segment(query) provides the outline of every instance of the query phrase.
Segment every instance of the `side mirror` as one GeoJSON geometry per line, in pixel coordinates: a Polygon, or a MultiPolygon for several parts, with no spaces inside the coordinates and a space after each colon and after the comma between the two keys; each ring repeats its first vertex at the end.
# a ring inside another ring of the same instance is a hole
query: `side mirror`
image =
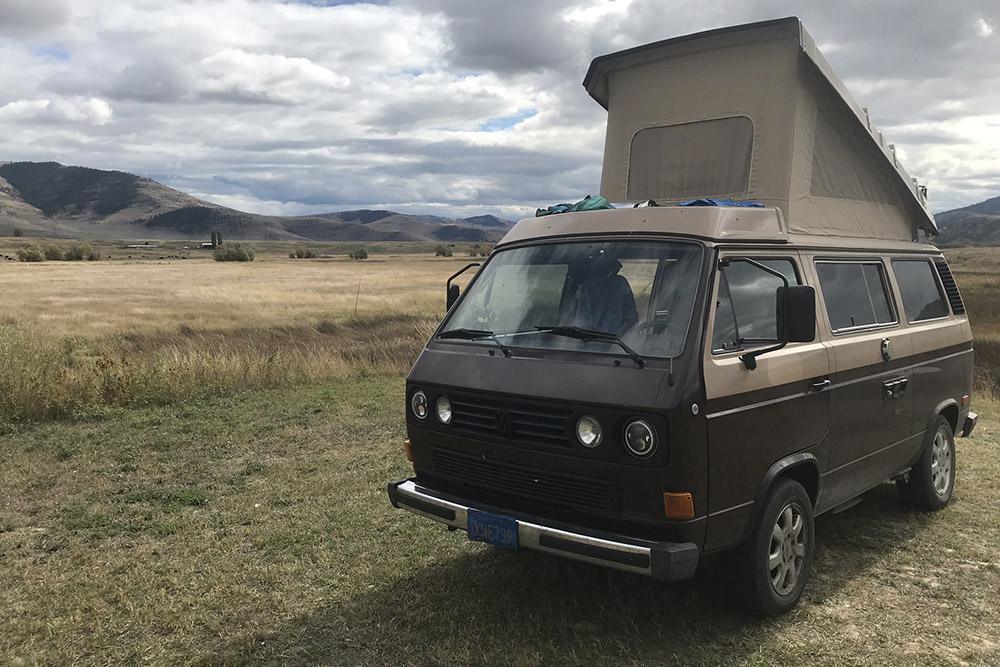
{"type": "Polygon", "coordinates": [[[778,340],[783,343],[794,342],[811,342],[815,340],[816,334],[816,297],[814,287],[802,285],[789,285],[777,287],[777,328],[778,340]]]}
{"type": "Polygon", "coordinates": [[[744,353],[740,358],[747,370],[755,370],[757,366],[757,358],[762,355],[782,349],[789,342],[813,342],[816,337],[816,299],[814,287],[799,285],[785,285],[776,288],[777,345],[744,353]]]}
{"type": "Polygon", "coordinates": [[[480,263],[470,263],[449,277],[446,283],[446,309],[449,310],[458,299],[461,293],[458,285],[453,283],[454,280],[471,268],[480,266],[480,263]]]}
{"type": "Polygon", "coordinates": [[[458,299],[460,295],[460,287],[456,284],[451,284],[447,286],[446,305],[446,310],[450,310],[452,306],[458,299]]]}

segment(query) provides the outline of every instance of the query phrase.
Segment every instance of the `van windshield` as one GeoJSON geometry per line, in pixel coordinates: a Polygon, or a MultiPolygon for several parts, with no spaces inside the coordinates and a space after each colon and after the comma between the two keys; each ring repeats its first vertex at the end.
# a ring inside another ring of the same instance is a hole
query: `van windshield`
{"type": "Polygon", "coordinates": [[[609,242],[563,242],[496,251],[440,331],[491,334],[492,342],[480,339],[478,343],[495,345],[498,340],[505,346],[622,354],[624,349],[616,341],[574,337],[546,329],[570,327],[613,335],[643,357],[671,357],[679,355],[684,343],[699,282],[702,253],[701,246],[687,242],[622,240],[609,242]]]}

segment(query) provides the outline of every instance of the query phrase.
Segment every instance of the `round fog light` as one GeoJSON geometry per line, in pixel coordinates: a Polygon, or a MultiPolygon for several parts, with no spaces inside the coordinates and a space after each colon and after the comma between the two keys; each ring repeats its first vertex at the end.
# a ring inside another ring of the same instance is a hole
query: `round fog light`
{"type": "Polygon", "coordinates": [[[597,447],[600,443],[602,438],[602,432],[600,424],[595,417],[587,415],[579,419],[576,426],[576,434],[580,443],[586,447],[591,448],[597,447]]]}
{"type": "Polygon", "coordinates": [[[450,402],[447,396],[440,396],[436,402],[437,417],[442,424],[449,424],[452,417],[452,410],[450,402]]]}
{"type": "Polygon", "coordinates": [[[428,414],[428,400],[423,391],[416,391],[411,398],[411,408],[414,415],[420,419],[425,419],[428,414]]]}
{"type": "Polygon", "coordinates": [[[644,458],[652,455],[656,448],[656,435],[654,430],[650,424],[641,419],[632,421],[626,426],[625,433],[625,444],[630,453],[639,458],[644,458]]]}

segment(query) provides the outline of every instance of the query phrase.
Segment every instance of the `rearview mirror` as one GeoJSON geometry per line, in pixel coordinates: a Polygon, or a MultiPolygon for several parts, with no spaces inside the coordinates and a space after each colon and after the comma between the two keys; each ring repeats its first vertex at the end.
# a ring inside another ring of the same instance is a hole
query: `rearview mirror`
{"type": "Polygon", "coordinates": [[[777,326],[778,340],[783,343],[794,342],[811,342],[815,340],[816,334],[816,302],[815,291],[813,287],[804,285],[790,285],[777,287],[777,326]]]}
{"type": "Polygon", "coordinates": [[[446,310],[450,310],[452,306],[458,299],[460,295],[460,287],[456,284],[451,284],[447,286],[446,305],[446,310]]]}

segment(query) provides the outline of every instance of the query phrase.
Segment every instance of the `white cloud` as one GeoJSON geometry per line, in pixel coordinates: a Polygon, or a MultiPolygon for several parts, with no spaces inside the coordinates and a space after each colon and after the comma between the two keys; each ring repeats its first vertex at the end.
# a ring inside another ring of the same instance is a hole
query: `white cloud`
{"type": "Polygon", "coordinates": [[[311,212],[368,206],[414,211],[511,214],[598,191],[606,114],[579,85],[591,59],[604,53],[703,29],[799,13],[849,87],[906,158],[908,172],[928,182],[935,210],[968,203],[1000,190],[1000,169],[991,156],[1000,154],[994,109],[1000,108],[1000,41],[994,38],[1000,7],[987,0],[955,0],[901,13],[895,5],[861,0],[803,5],[789,0],[719,0],[507,0],[503,3],[476,3],[465,0],[394,0],[387,4],[334,4],[229,0],[182,2],[76,0],[0,0],[0,121],[5,129],[3,159],[49,159],[142,173],[215,201],[262,212],[311,212]]]}
{"type": "Polygon", "coordinates": [[[241,49],[229,48],[202,59],[199,64],[197,85],[202,92],[222,98],[251,101],[268,101],[291,104],[308,102],[331,91],[341,90],[349,86],[350,79],[305,58],[263,53],[250,53],[241,49]]]}
{"type": "Polygon", "coordinates": [[[38,121],[45,122],[60,122],[81,123],[93,125],[105,125],[112,120],[112,108],[107,101],[96,98],[55,98],[51,99],[18,100],[10,102],[0,107],[0,122],[12,123],[38,121]]]}

